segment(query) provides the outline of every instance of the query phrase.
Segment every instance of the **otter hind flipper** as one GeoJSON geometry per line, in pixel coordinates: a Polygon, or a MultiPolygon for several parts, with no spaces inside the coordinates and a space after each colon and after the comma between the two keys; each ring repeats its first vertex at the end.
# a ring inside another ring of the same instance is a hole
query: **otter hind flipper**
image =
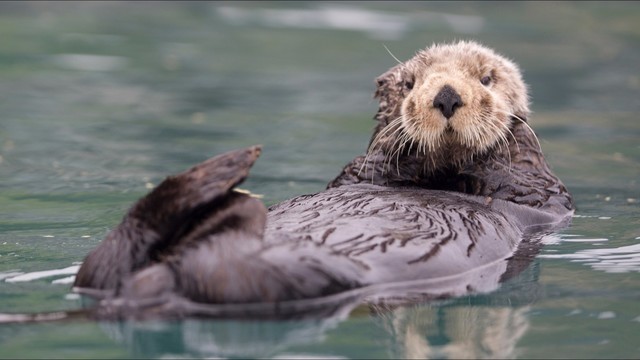
{"type": "Polygon", "coordinates": [[[267,211],[262,202],[245,194],[231,192],[224,200],[224,205],[212,212],[165,254],[161,255],[156,263],[137,271],[124,281],[119,296],[128,300],[136,300],[143,304],[152,299],[172,294],[176,294],[195,301],[213,303],[233,299],[255,298],[262,288],[260,281],[252,281],[259,277],[251,271],[247,272],[247,268],[258,268],[265,269],[264,265],[244,261],[245,258],[261,247],[267,216],[267,211]]]}
{"type": "Polygon", "coordinates": [[[168,177],[150,193],[135,204],[128,215],[143,218],[152,222],[153,226],[161,227],[174,224],[162,224],[168,220],[189,215],[200,206],[207,206],[212,202],[227,195],[233,188],[245,180],[251,167],[261,153],[261,146],[254,146],[221,154],[203,162],[179,174],[168,177]]]}
{"type": "Polygon", "coordinates": [[[183,240],[194,238],[193,232],[203,231],[202,224],[212,232],[212,215],[231,205],[239,194],[231,190],[248,176],[249,170],[260,154],[261,146],[253,146],[218,155],[195,166],[182,173],[168,177],[153,190],[134,204],[118,226],[112,230],[100,244],[85,259],[76,277],[74,286],[81,288],[93,288],[118,292],[121,285],[132,273],[158,261],[173,248],[180,245],[183,240]]]}
{"type": "Polygon", "coordinates": [[[174,293],[198,302],[215,303],[225,302],[231,299],[257,298],[263,284],[258,280],[266,270],[266,266],[253,256],[263,245],[263,237],[267,216],[267,210],[260,200],[241,193],[230,193],[224,201],[224,205],[212,212],[205,218],[165,254],[160,257],[160,262],[134,274],[126,284],[121,295],[129,299],[141,299],[164,294],[174,293]]]}

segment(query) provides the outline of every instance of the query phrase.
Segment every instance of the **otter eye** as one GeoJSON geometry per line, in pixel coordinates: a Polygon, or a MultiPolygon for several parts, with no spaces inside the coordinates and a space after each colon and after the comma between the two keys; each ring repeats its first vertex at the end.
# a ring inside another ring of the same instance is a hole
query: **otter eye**
{"type": "Polygon", "coordinates": [[[483,76],[480,81],[482,85],[487,86],[491,83],[491,79],[492,80],[490,76],[483,76]]]}
{"type": "Polygon", "coordinates": [[[406,80],[403,85],[404,85],[405,88],[409,90],[413,89],[414,85],[414,81],[412,80],[406,80]]]}

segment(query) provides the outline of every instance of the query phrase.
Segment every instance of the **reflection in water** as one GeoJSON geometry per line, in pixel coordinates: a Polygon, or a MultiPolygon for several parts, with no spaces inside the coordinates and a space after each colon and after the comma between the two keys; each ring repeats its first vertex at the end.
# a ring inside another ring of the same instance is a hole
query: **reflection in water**
{"type": "MultiPolygon", "coordinates": [[[[518,340],[523,336],[529,325],[527,314],[530,306],[524,305],[512,306],[505,304],[495,306],[490,304],[471,306],[467,303],[457,302],[453,304],[428,304],[409,306],[398,306],[391,309],[384,306],[368,305],[374,316],[369,320],[385,329],[388,335],[387,352],[393,358],[512,358],[516,356],[518,340]]],[[[207,320],[187,320],[173,323],[161,322],[105,322],[100,325],[112,338],[126,345],[134,356],[156,357],[177,356],[210,357],[274,357],[278,355],[295,353],[295,349],[305,345],[321,344],[329,333],[345,318],[329,317],[316,319],[277,321],[207,320]]],[[[328,354],[316,354],[323,357],[328,354]]]]}
{"type": "Polygon", "coordinates": [[[327,318],[315,320],[263,321],[259,322],[236,320],[187,320],[175,323],[157,322],[138,322],[104,323],[100,326],[114,339],[125,344],[134,356],[155,357],[180,356],[207,357],[273,357],[295,346],[321,342],[324,338],[326,331],[336,326],[343,319],[327,318]]]}
{"type": "Polygon", "coordinates": [[[439,304],[424,304],[417,306],[402,306],[394,308],[372,304],[371,309],[390,336],[390,356],[396,358],[446,358],[451,359],[474,358],[514,358],[518,356],[517,347],[518,341],[526,332],[529,326],[528,312],[531,304],[540,297],[540,286],[538,282],[539,268],[537,261],[532,264],[523,257],[522,253],[515,258],[518,265],[509,264],[511,269],[521,269],[525,262],[529,266],[520,273],[510,273],[518,279],[505,283],[500,290],[487,295],[465,297],[439,304]]]}
{"type": "MultiPolygon", "coordinates": [[[[371,315],[367,322],[385,332],[380,337],[388,339],[385,344],[386,356],[397,358],[511,358],[517,356],[517,343],[527,330],[529,305],[539,297],[538,264],[530,262],[539,249],[542,242],[529,243],[509,260],[476,272],[476,276],[465,276],[440,282],[398,284],[335,297],[333,301],[323,300],[323,304],[297,318],[286,320],[189,319],[175,322],[145,321],[102,322],[100,326],[113,339],[125,345],[134,356],[157,357],[247,357],[274,358],[279,356],[294,357],[326,357],[332,355],[303,350],[301,355],[295,355],[307,346],[322,344],[328,335],[349,337],[338,325],[351,316],[352,310],[364,302],[371,315]],[[473,294],[457,298],[450,297],[462,288],[473,294]],[[477,282],[479,291],[471,291],[467,281],[477,282]],[[497,289],[500,281],[508,280],[500,289],[487,295],[477,295],[497,289]]],[[[290,303],[290,309],[301,309],[300,302],[290,303]]],[[[280,310],[286,313],[287,305],[280,310]]],[[[253,315],[261,316],[257,310],[253,315]]]]}
{"type": "MultiPolygon", "coordinates": [[[[104,322],[100,327],[113,339],[125,345],[134,356],[156,357],[179,356],[204,357],[275,357],[279,355],[296,353],[295,348],[322,343],[328,332],[336,328],[342,319],[334,318],[312,320],[260,321],[225,320],[187,320],[175,323],[161,322],[104,322]]],[[[517,343],[529,326],[527,315],[529,307],[493,306],[487,305],[471,306],[460,304],[448,306],[401,306],[391,310],[382,310],[371,305],[371,310],[377,315],[371,320],[384,328],[388,332],[387,353],[393,358],[512,358],[516,356],[517,343]]],[[[329,354],[316,354],[323,357],[329,354]]]]}
{"type": "MultiPolygon", "coordinates": [[[[330,318],[317,320],[261,321],[203,320],[187,320],[175,323],[159,322],[134,322],[104,323],[100,326],[114,339],[127,347],[133,356],[156,357],[181,356],[198,357],[253,357],[268,358],[280,355],[297,353],[296,348],[323,342],[328,332],[337,327],[338,319],[330,318]]],[[[410,307],[399,307],[390,311],[380,312],[376,309],[376,316],[370,320],[384,327],[388,335],[386,343],[387,353],[393,358],[514,358],[517,354],[517,343],[529,326],[527,315],[530,307],[490,306],[466,306],[462,304],[442,307],[425,305],[410,307]]],[[[304,351],[305,357],[309,357],[309,351],[304,351]]],[[[325,358],[329,354],[317,354],[325,358]]]]}
{"type": "Polygon", "coordinates": [[[527,316],[528,306],[512,308],[508,307],[474,306],[458,306],[454,307],[431,307],[399,308],[385,315],[385,324],[393,340],[395,358],[447,358],[451,359],[474,358],[516,358],[516,346],[518,341],[527,330],[529,323],[527,316]]]}

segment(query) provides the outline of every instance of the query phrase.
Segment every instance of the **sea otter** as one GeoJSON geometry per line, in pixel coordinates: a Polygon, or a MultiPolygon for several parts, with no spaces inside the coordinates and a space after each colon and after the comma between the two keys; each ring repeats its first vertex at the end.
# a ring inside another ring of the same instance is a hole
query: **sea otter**
{"type": "MultiPolygon", "coordinates": [[[[513,255],[522,239],[541,231],[550,231],[570,218],[573,208],[571,196],[560,180],[550,171],[533,130],[528,126],[529,111],[527,90],[516,64],[477,42],[461,42],[429,46],[404,63],[396,65],[376,80],[379,104],[374,131],[366,153],[349,162],[323,192],[299,196],[266,209],[260,200],[236,188],[245,178],[262,149],[258,146],[232,151],[213,158],[175,176],[170,176],[131,207],[120,224],[86,257],[76,277],[74,289],[103,298],[129,303],[153,303],[165,297],[178,298],[197,304],[276,304],[292,300],[316,298],[372,286],[433,279],[451,278],[504,260],[513,255]]],[[[464,283],[461,291],[469,291],[480,284],[464,283]]]]}

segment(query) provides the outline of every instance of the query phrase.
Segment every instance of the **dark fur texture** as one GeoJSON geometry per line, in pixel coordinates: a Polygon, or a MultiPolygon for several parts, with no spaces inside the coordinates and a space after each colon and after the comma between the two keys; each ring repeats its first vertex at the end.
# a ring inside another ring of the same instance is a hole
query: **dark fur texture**
{"type": "Polygon", "coordinates": [[[362,287],[407,281],[448,279],[446,289],[435,287],[420,290],[431,297],[454,296],[476,289],[489,289],[500,276],[489,276],[481,271],[505,272],[501,264],[513,255],[521,240],[563,224],[574,208],[571,197],[564,185],[549,169],[533,131],[524,122],[528,115],[527,96],[515,65],[476,44],[461,43],[450,47],[433,47],[404,64],[395,67],[377,79],[376,97],[380,104],[368,153],[351,161],[323,192],[296,197],[266,209],[259,200],[233,189],[244,180],[261,150],[257,146],[225,153],[167,179],[133,206],[123,220],[85,260],[73,284],[80,290],[97,289],[111,301],[103,314],[121,311],[118,304],[127,304],[128,311],[144,311],[144,304],[165,304],[155,310],[163,313],[185,311],[176,298],[201,303],[271,303],[324,296],[362,287]],[[446,69],[437,62],[450,56],[461,56],[463,70],[450,76],[463,105],[445,120],[431,104],[439,89],[430,89],[429,84],[446,84],[446,78],[433,77],[430,66],[446,75],[446,69]],[[439,146],[414,148],[415,130],[434,131],[439,146]],[[384,133],[399,120],[417,109],[429,114],[421,118],[403,118],[403,125],[420,120],[419,127],[384,133]],[[505,133],[497,136],[487,133],[474,138],[474,126],[481,133],[491,128],[505,133]],[[492,121],[501,126],[483,128],[482,121],[492,121]],[[397,136],[406,136],[407,142],[398,142],[397,136]],[[516,92],[509,91],[510,80],[516,92]],[[508,107],[504,118],[501,108],[508,107]]]}

